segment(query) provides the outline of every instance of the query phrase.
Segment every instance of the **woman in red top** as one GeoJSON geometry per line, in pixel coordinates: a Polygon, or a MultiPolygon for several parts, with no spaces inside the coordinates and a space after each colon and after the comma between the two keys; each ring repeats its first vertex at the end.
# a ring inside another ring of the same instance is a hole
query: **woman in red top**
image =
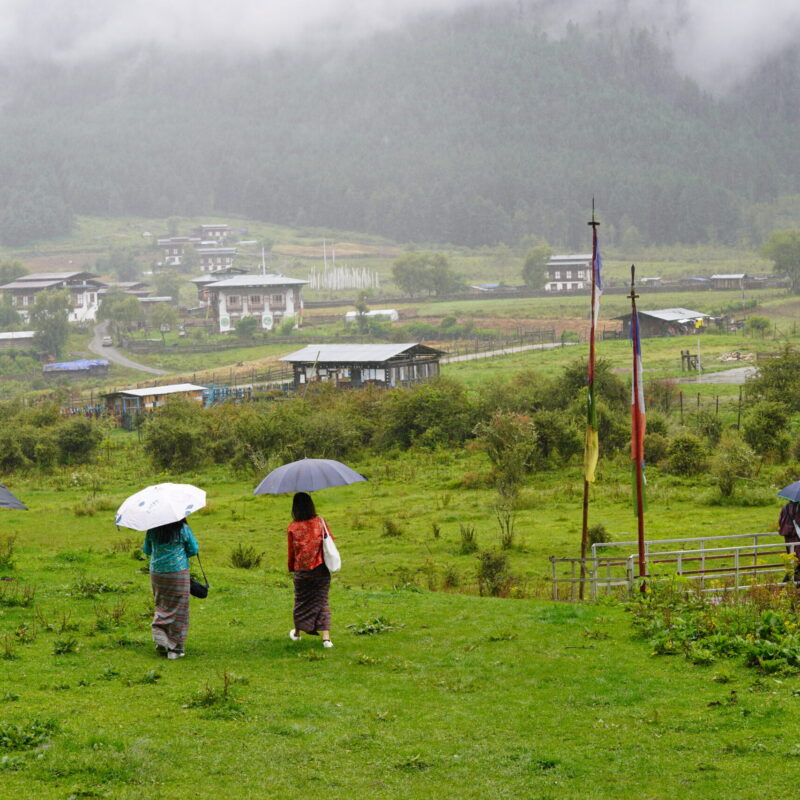
{"type": "Polygon", "coordinates": [[[292,508],[293,521],[288,527],[288,570],[294,573],[294,627],[288,634],[293,641],[298,641],[302,632],[322,636],[323,647],[333,647],[330,637],[330,610],[328,599],[331,575],[323,560],[323,532],[330,533],[324,520],[317,515],[312,498],[305,492],[295,493],[292,508]]]}

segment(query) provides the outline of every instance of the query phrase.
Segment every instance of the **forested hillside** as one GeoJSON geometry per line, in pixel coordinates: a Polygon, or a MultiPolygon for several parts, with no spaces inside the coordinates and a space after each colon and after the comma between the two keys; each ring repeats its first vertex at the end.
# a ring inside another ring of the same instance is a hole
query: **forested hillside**
{"type": "Polygon", "coordinates": [[[671,57],[645,32],[615,36],[572,27],[562,39],[551,38],[537,29],[535,19],[495,9],[436,19],[339,49],[248,56],[227,52],[222,29],[219,51],[177,56],[151,49],[128,52],[102,64],[8,66],[0,77],[0,243],[19,244],[66,231],[73,214],[165,216],[229,213],[293,225],[327,226],[383,234],[401,241],[447,242],[475,246],[544,235],[555,246],[576,246],[585,239],[585,217],[594,194],[611,242],[652,243],[759,240],[770,226],[769,205],[778,197],[800,193],[796,153],[798,64],[795,54],[780,56],[731,96],[714,98],[673,68],[671,57]]]}

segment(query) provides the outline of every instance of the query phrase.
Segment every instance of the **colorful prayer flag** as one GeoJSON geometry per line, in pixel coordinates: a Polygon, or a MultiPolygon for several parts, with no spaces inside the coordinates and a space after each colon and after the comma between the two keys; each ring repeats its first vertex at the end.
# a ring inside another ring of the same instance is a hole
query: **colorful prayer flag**
{"type": "Polygon", "coordinates": [[[595,472],[599,456],[599,446],[597,412],[594,381],[596,328],[603,288],[602,277],[602,264],[596,223],[592,223],[593,228],[592,269],[592,301],[590,331],[590,348],[587,381],[588,390],[587,411],[587,427],[585,439],[584,466],[584,477],[587,482],[592,483],[595,479],[595,472]]]}

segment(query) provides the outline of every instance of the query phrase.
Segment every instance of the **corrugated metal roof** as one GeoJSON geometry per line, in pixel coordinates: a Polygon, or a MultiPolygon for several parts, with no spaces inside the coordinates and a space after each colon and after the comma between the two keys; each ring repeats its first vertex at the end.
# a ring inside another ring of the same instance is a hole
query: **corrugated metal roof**
{"type": "Polygon", "coordinates": [[[669,322],[679,322],[699,319],[702,318],[710,318],[710,316],[701,312],[694,311],[683,308],[668,308],[670,309],[652,310],[645,311],[640,309],[639,314],[657,318],[658,319],[669,322]]]}
{"type": "Polygon", "coordinates": [[[175,393],[205,390],[207,387],[200,386],[187,383],[170,385],[146,387],[137,389],[124,390],[109,394],[118,394],[130,396],[144,397],[149,396],[157,396],[175,393]]]}
{"type": "Polygon", "coordinates": [[[381,363],[400,355],[412,348],[420,347],[433,353],[442,352],[433,348],[415,343],[405,343],[401,344],[329,344],[309,345],[280,359],[287,362],[326,363],[356,362],[369,363],[381,363]]]}
{"type": "Polygon", "coordinates": [[[32,339],[36,333],[35,331],[11,331],[9,332],[0,332],[0,340],[28,339],[32,339]]]}
{"type": "Polygon", "coordinates": [[[748,276],[744,273],[737,273],[735,274],[715,274],[711,276],[711,280],[721,279],[725,279],[742,280],[748,276]]]}
{"type": "Polygon", "coordinates": [[[246,287],[276,286],[279,285],[288,286],[306,284],[309,282],[305,280],[291,278],[281,275],[255,275],[251,276],[237,276],[209,284],[206,288],[223,288],[246,287]]]}

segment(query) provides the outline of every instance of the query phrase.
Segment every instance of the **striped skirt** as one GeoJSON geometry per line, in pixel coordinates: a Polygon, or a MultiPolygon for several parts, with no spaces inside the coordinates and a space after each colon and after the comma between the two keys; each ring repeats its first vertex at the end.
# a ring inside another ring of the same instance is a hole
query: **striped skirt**
{"type": "Polygon", "coordinates": [[[176,572],[150,573],[151,581],[155,604],[155,610],[151,628],[153,641],[158,645],[174,650],[183,651],[189,625],[189,569],[176,572]]]}
{"type": "Polygon", "coordinates": [[[315,635],[320,631],[330,631],[331,615],[328,598],[331,576],[327,566],[323,563],[314,569],[306,571],[295,571],[294,576],[294,626],[295,630],[315,635]]]}

